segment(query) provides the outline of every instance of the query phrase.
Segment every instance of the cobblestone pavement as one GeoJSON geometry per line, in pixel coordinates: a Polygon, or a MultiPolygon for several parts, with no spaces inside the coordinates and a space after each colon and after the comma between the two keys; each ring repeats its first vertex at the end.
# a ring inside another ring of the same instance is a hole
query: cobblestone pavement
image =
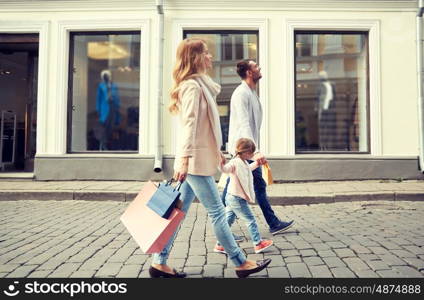
{"type": "MultiPolygon", "coordinates": [[[[284,219],[293,218],[297,224],[286,233],[273,236],[268,232],[264,219],[258,206],[253,206],[263,238],[273,238],[275,244],[263,253],[255,255],[245,225],[240,221],[233,224],[233,233],[245,236],[245,241],[239,243],[250,259],[273,258],[269,268],[250,277],[275,277],[279,278],[298,277],[424,277],[424,202],[414,201],[356,201],[325,204],[274,206],[274,210],[284,219]]],[[[47,201],[28,200],[24,201],[0,201],[0,277],[17,278],[70,277],[74,278],[107,277],[127,278],[148,277],[148,270],[151,260],[150,256],[143,254],[119,220],[128,203],[115,201],[47,201]]],[[[188,277],[235,277],[234,267],[226,255],[212,252],[215,241],[213,231],[205,210],[201,204],[194,203],[186,217],[172,250],[169,264],[188,273],[188,277]]]]}

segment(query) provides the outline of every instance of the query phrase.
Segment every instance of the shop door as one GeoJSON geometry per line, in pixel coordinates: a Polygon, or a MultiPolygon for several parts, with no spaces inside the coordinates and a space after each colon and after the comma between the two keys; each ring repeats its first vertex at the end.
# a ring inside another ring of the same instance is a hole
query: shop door
{"type": "Polygon", "coordinates": [[[34,168],[34,160],[36,149],[37,78],[38,70],[38,57],[39,39],[38,34],[0,34],[0,171],[5,172],[33,172],[34,168]]]}

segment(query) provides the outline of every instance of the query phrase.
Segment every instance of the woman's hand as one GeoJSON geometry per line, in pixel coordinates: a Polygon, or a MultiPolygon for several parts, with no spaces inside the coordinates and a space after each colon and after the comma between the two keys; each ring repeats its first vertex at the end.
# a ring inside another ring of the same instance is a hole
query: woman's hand
{"type": "Polygon", "coordinates": [[[189,157],[182,157],[180,166],[178,170],[175,170],[173,178],[174,180],[182,182],[187,178],[188,168],[189,157]]]}

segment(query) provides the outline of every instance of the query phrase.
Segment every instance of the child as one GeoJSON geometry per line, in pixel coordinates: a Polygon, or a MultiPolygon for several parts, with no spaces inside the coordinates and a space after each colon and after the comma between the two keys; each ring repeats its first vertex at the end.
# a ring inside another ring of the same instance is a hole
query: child
{"type": "MultiPolygon", "coordinates": [[[[272,240],[262,240],[259,232],[257,223],[253,213],[248,204],[248,202],[255,203],[255,194],[253,184],[253,179],[252,170],[256,169],[259,165],[257,161],[250,164],[246,161],[252,159],[256,148],[254,142],[247,138],[240,138],[236,143],[236,156],[229,162],[225,165],[221,165],[222,173],[228,173],[230,177],[230,182],[228,186],[228,191],[225,199],[226,205],[226,214],[227,220],[230,226],[234,223],[236,216],[244,220],[248,228],[249,233],[254,244],[254,249],[255,253],[260,253],[269,247],[274,244],[272,240]]],[[[226,253],[223,247],[217,242],[214,248],[214,252],[226,253]]]]}

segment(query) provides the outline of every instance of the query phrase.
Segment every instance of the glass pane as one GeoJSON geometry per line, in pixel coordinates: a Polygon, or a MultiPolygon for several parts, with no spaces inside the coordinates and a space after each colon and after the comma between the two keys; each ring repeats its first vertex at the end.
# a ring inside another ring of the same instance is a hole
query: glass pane
{"type": "Polygon", "coordinates": [[[241,80],[236,71],[236,65],[240,60],[247,59],[252,59],[258,62],[258,32],[249,32],[237,31],[237,32],[197,31],[193,32],[185,31],[185,36],[202,38],[207,43],[209,51],[213,57],[213,68],[209,74],[215,81],[221,85],[221,93],[217,96],[218,108],[220,113],[220,117],[223,140],[223,145],[222,150],[226,152],[227,148],[229,123],[230,109],[230,100],[232,93],[236,87],[240,84],[241,80]]]}
{"type": "Polygon", "coordinates": [[[138,151],[139,121],[139,89],[140,67],[140,32],[112,32],[110,33],[71,33],[70,66],[71,73],[69,86],[71,87],[69,98],[70,105],[69,112],[70,125],[68,132],[68,149],[72,152],[99,151],[138,151]]]}
{"type": "Polygon", "coordinates": [[[296,75],[295,90],[296,96],[295,100],[296,112],[295,118],[296,126],[296,152],[313,151],[323,152],[327,151],[348,152],[368,152],[368,80],[368,33],[319,33],[295,32],[295,57],[296,75]]]}

